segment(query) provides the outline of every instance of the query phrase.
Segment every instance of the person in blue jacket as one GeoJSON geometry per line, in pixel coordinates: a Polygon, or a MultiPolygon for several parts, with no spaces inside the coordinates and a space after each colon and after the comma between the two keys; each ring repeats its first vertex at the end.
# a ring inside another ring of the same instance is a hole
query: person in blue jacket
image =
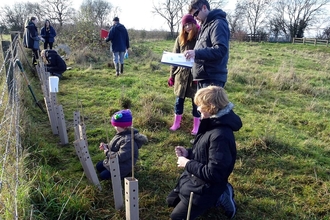
{"type": "Polygon", "coordinates": [[[56,34],[56,32],[52,25],[51,25],[49,20],[45,20],[44,28],[43,26],[41,29],[41,33],[40,35],[45,39],[44,44],[44,49],[48,49],[48,45],[49,45],[49,49],[53,49],[53,44],[55,40],[56,34]]]}
{"type": "Polygon", "coordinates": [[[67,66],[65,62],[59,54],[54,50],[46,49],[48,50],[42,50],[41,52],[41,56],[43,59],[45,63],[46,72],[49,72],[52,76],[56,76],[60,78],[62,78],[62,74],[67,70],[67,66]]]}
{"type": "Polygon", "coordinates": [[[193,50],[189,50],[184,53],[187,59],[194,58],[194,64],[192,68],[192,73],[195,81],[198,81],[198,89],[212,85],[216,85],[224,87],[227,80],[228,71],[227,66],[229,55],[229,48],[230,32],[227,20],[226,19],[226,14],[223,10],[219,9],[210,10],[210,6],[208,0],[193,0],[190,5],[189,10],[190,14],[194,16],[199,23],[201,28],[197,41],[193,50]]]}
{"type": "Polygon", "coordinates": [[[129,41],[129,36],[127,30],[124,25],[120,24],[118,16],[113,19],[113,26],[112,26],[106,39],[104,40],[107,42],[111,41],[111,47],[110,51],[112,51],[113,57],[113,61],[115,66],[116,72],[116,76],[118,76],[123,73],[124,67],[124,57],[130,46],[129,41]]]}
{"type": "Polygon", "coordinates": [[[171,216],[171,220],[178,220],[187,219],[188,210],[190,198],[192,193],[192,201],[191,206],[190,219],[195,219],[212,207],[220,206],[224,209],[226,216],[230,219],[234,217],[236,212],[236,204],[234,200],[234,191],[232,185],[227,181],[234,168],[237,153],[234,132],[239,130],[242,126],[242,122],[239,116],[233,110],[234,104],[229,101],[224,89],[218,86],[209,86],[204,88],[199,89],[194,97],[194,101],[201,113],[201,122],[195,139],[192,148],[187,149],[182,146],[175,147],[175,152],[178,159],[177,164],[179,168],[185,168],[180,177],[176,186],[167,197],[167,203],[169,207],[174,207],[171,216]]]}
{"type": "Polygon", "coordinates": [[[39,35],[38,34],[38,30],[36,25],[38,21],[36,17],[32,17],[27,21],[27,25],[25,26],[25,30],[23,36],[23,43],[26,48],[30,48],[32,51],[32,64],[33,66],[37,65],[37,61],[39,58],[39,54],[40,50],[39,41],[44,41],[44,39],[39,35]]]}

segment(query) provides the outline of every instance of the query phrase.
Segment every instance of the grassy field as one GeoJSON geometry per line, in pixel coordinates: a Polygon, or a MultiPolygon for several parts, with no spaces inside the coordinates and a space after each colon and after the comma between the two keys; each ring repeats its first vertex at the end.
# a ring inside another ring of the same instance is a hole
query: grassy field
{"type": "MultiPolygon", "coordinates": [[[[83,116],[87,131],[89,150],[94,164],[104,158],[98,147],[99,142],[106,141],[106,134],[112,137],[115,132],[111,125],[105,122],[115,110],[121,109],[122,101],[128,99],[132,102],[133,125],[149,138],[149,143],[140,150],[140,158],[135,169],[135,176],[139,182],[139,197],[140,219],[146,220],[161,219],[168,219],[172,209],[167,207],[165,201],[167,195],[174,186],[182,170],[177,168],[174,147],[178,145],[190,146],[192,122],[191,101],[186,100],[182,128],[174,133],[169,131],[173,118],[174,98],[173,89],[168,87],[169,66],[159,63],[163,50],[172,51],[173,41],[157,41],[153,42],[132,42],[132,52],[125,62],[125,73],[116,78],[114,69],[108,67],[111,57],[106,57],[108,48],[92,58],[98,62],[77,64],[73,55],[67,62],[73,68],[65,73],[65,79],[61,80],[59,86],[58,101],[63,107],[66,119],[70,144],[66,146],[58,146],[59,138],[53,135],[46,115],[26,100],[28,116],[26,130],[24,135],[25,147],[28,156],[26,160],[26,177],[29,181],[29,190],[22,192],[27,201],[19,210],[26,220],[30,215],[34,219],[111,219],[116,220],[125,219],[125,210],[115,211],[111,183],[107,181],[102,182],[102,192],[90,184],[86,178],[72,143],[74,141],[73,124],[73,112],[79,110],[83,116]]],[[[232,42],[230,47],[229,78],[225,88],[231,101],[235,104],[235,112],[242,117],[243,128],[236,134],[238,153],[235,169],[229,180],[235,188],[235,197],[238,209],[235,219],[253,220],[270,219],[330,219],[330,152],[329,141],[330,129],[329,125],[330,111],[330,48],[301,45],[271,43],[244,43],[232,42]]],[[[213,208],[198,219],[225,219],[222,210],[213,208]]],[[[38,80],[34,77],[34,88],[38,88],[38,80]]]]}

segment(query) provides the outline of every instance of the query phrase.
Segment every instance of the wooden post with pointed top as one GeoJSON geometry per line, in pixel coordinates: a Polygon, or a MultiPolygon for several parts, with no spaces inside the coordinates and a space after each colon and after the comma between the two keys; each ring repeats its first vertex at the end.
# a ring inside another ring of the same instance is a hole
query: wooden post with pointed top
{"type": "Polygon", "coordinates": [[[188,208],[187,216],[187,220],[190,220],[191,209],[193,200],[193,195],[194,195],[192,191],[190,194],[190,196],[188,208]]]}

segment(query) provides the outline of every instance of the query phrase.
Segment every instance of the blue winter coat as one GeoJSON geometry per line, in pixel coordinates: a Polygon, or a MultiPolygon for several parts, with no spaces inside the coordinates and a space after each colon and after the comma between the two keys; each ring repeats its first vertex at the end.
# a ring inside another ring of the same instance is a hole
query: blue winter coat
{"type": "Polygon", "coordinates": [[[130,47],[129,42],[129,38],[127,30],[124,25],[118,23],[112,26],[106,39],[106,43],[107,42],[111,41],[112,45],[112,51],[115,52],[124,52],[130,47]]]}
{"type": "Polygon", "coordinates": [[[200,32],[194,49],[195,51],[195,62],[193,66],[192,71],[193,76],[195,80],[211,79],[226,82],[228,70],[227,69],[227,64],[229,56],[229,47],[230,33],[228,23],[226,19],[226,13],[220,9],[216,9],[209,12],[205,22],[202,24],[200,32]]]}
{"type": "Polygon", "coordinates": [[[38,32],[37,28],[33,22],[31,20],[25,28],[25,31],[23,35],[23,43],[25,47],[30,48],[35,50],[39,50],[39,45],[40,37],[38,36],[38,32]]]}
{"type": "Polygon", "coordinates": [[[50,25],[49,24],[49,29],[45,28],[47,27],[45,26],[41,28],[41,32],[40,34],[45,40],[45,42],[47,42],[51,43],[55,41],[56,33],[55,29],[50,25]]]}
{"type": "Polygon", "coordinates": [[[190,193],[194,191],[193,204],[199,206],[205,206],[210,207],[214,206],[217,200],[224,191],[230,174],[232,173],[235,164],[236,156],[236,146],[234,134],[233,132],[239,130],[242,126],[242,122],[239,116],[232,112],[233,104],[229,103],[225,108],[221,110],[216,114],[206,119],[202,119],[192,149],[188,149],[188,159],[190,159],[185,166],[185,170],[181,176],[176,188],[179,192],[180,199],[187,204],[189,203],[190,193]]]}

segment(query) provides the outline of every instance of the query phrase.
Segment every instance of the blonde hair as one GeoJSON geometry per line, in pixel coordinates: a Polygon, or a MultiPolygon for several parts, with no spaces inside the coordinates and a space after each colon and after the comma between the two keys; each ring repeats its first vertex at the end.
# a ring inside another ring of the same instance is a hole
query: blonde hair
{"type": "Polygon", "coordinates": [[[46,51],[44,48],[40,53],[40,54],[42,58],[44,63],[47,64],[48,64],[48,62],[46,58],[46,53],[45,55],[46,51]]]}
{"type": "Polygon", "coordinates": [[[209,86],[198,90],[195,95],[194,100],[195,104],[205,111],[213,115],[217,113],[220,110],[224,108],[228,105],[229,101],[228,97],[225,91],[222,87],[216,86],[209,86]]]}

